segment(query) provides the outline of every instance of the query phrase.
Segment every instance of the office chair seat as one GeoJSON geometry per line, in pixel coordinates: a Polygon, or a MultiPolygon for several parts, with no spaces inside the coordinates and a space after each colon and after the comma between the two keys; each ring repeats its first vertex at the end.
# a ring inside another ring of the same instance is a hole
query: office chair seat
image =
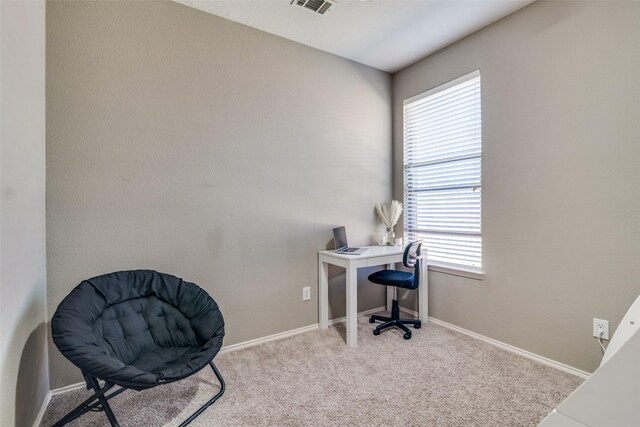
{"type": "Polygon", "coordinates": [[[412,333],[405,325],[409,324],[414,326],[418,330],[421,326],[421,321],[418,319],[401,319],[399,313],[399,306],[397,298],[397,287],[412,290],[418,288],[420,282],[419,278],[420,276],[422,253],[421,251],[422,241],[415,241],[407,246],[403,254],[403,266],[414,269],[414,273],[394,270],[384,270],[371,274],[368,278],[372,283],[394,287],[394,294],[392,305],[391,316],[372,315],[369,320],[370,323],[383,322],[373,330],[373,335],[379,335],[382,330],[392,327],[397,327],[404,332],[403,338],[407,340],[411,338],[412,333]]]}
{"type": "Polygon", "coordinates": [[[408,272],[393,270],[383,270],[372,274],[367,278],[373,283],[388,286],[393,286],[409,289],[413,289],[418,286],[414,281],[414,274],[408,272]]]}

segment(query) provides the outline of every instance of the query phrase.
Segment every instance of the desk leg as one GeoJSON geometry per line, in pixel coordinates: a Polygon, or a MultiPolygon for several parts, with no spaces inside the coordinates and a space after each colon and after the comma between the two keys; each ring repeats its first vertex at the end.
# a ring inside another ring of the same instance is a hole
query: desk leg
{"type": "Polygon", "coordinates": [[[423,258],[420,265],[420,281],[418,289],[418,304],[419,318],[422,322],[426,324],[428,320],[428,264],[426,258],[426,252],[423,248],[423,258]]]}
{"type": "Polygon", "coordinates": [[[328,263],[322,261],[320,258],[318,261],[319,285],[319,325],[320,329],[327,329],[328,325],[328,308],[329,304],[328,287],[328,263]]]}
{"type": "Polygon", "coordinates": [[[357,268],[349,266],[346,269],[346,325],[347,345],[354,348],[357,347],[357,268]]]}
{"type": "MultiPolygon", "coordinates": [[[[388,312],[392,312],[392,305],[394,290],[392,286],[387,286],[386,293],[387,293],[386,304],[386,308],[388,312]]],[[[395,270],[395,263],[392,263],[387,265],[387,269],[391,270],[395,270]]]]}

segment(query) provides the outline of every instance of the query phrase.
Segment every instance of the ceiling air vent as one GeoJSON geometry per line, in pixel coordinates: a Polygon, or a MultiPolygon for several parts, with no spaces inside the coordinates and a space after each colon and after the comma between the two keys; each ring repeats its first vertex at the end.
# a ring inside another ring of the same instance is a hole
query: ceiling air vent
{"type": "Polygon", "coordinates": [[[291,3],[292,5],[296,5],[304,7],[320,14],[324,14],[328,11],[331,6],[335,4],[335,1],[331,0],[292,0],[291,3]]]}

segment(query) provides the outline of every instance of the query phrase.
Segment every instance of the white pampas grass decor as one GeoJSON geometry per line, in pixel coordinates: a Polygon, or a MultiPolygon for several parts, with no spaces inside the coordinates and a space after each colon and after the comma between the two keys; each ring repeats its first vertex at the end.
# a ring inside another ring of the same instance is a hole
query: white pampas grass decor
{"type": "Polygon", "coordinates": [[[392,200],[390,206],[377,204],[375,207],[379,220],[390,230],[396,225],[403,211],[402,203],[396,200],[392,200]]]}

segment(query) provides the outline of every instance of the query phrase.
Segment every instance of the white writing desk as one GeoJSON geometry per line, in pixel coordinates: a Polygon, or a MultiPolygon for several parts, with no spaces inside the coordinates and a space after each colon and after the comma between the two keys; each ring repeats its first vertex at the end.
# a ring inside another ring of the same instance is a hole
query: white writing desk
{"type": "MultiPolygon", "coordinates": [[[[352,347],[357,347],[357,272],[358,268],[386,265],[390,269],[395,269],[395,262],[402,262],[403,248],[394,246],[370,246],[368,252],[362,255],[356,255],[336,254],[335,250],[320,251],[318,263],[319,277],[319,323],[320,329],[326,329],[328,325],[328,309],[329,305],[328,284],[328,268],[329,264],[346,268],[346,324],[347,346],[352,347]]],[[[426,255],[421,262],[420,283],[418,289],[419,319],[426,323],[428,315],[428,281],[426,255]]],[[[393,291],[391,287],[387,287],[387,309],[391,311],[391,303],[393,291]]],[[[425,256],[427,250],[422,250],[425,256]]]]}

